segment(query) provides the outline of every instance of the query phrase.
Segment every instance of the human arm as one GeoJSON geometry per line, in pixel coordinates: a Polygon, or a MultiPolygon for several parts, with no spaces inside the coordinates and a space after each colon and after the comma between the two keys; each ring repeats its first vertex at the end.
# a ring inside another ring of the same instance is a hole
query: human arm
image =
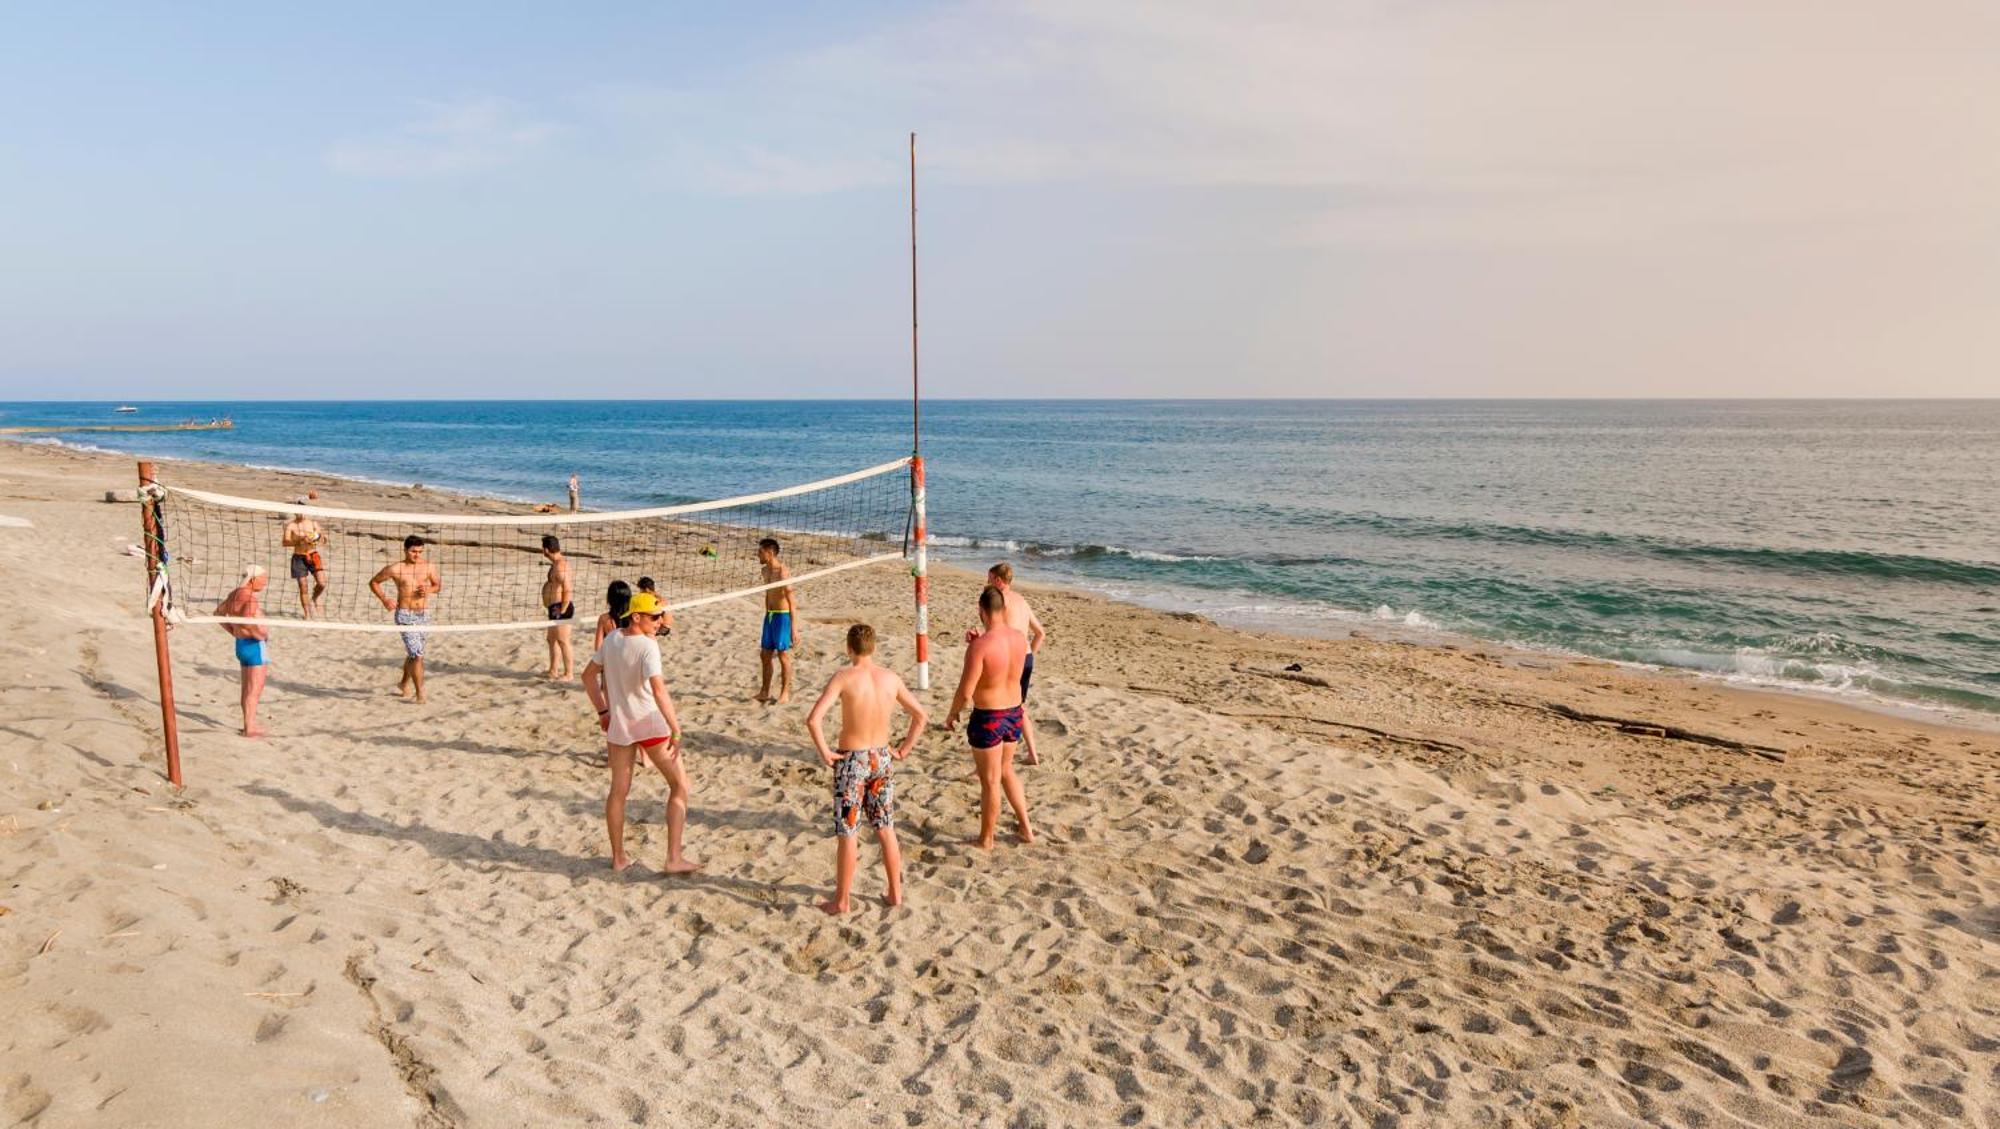
{"type": "Polygon", "coordinates": [[[959,713],[969,703],[973,689],[977,684],[982,662],[981,650],[977,647],[968,647],[959,684],[954,693],[944,724],[946,731],[955,730],[959,713]]]}
{"type": "Polygon", "coordinates": [[[828,682],[808,714],[805,724],[821,763],[829,767],[834,765],[837,759],[826,741],[823,731],[823,721],[838,696],[841,676],[837,675],[828,682]]]}
{"type": "Polygon", "coordinates": [[[1047,637],[1047,633],[1037,616],[1030,610],[1029,623],[1029,652],[1033,654],[1039,651],[1047,637]]]}
{"type": "MultiPolygon", "coordinates": [[[[247,618],[261,618],[261,606],[255,594],[251,593],[244,601],[242,610],[239,614],[247,618]]],[[[260,625],[245,625],[249,633],[246,637],[253,638],[261,641],[269,639],[268,629],[260,625]]]]}
{"type": "Polygon", "coordinates": [[[383,585],[392,575],[391,570],[394,566],[385,566],[371,578],[367,585],[371,592],[382,604],[386,610],[394,611],[395,603],[384,594],[383,585]]]}
{"type": "Polygon", "coordinates": [[[440,592],[442,587],[441,572],[435,563],[428,565],[428,574],[425,584],[428,593],[434,595],[440,592]]]}
{"type": "Polygon", "coordinates": [[[587,695],[596,711],[601,730],[608,728],[608,697],[603,684],[603,668],[594,656],[582,671],[582,682],[587,695]]]}
{"type": "Polygon", "coordinates": [[[559,571],[558,576],[559,589],[557,600],[560,605],[568,607],[573,601],[572,571],[566,559],[562,567],[559,571]]]}
{"type": "Polygon", "coordinates": [[[669,725],[671,735],[666,756],[669,761],[676,759],[681,755],[682,730],[669,692],[662,675],[655,673],[649,678],[649,684],[656,706],[669,725]]]}
{"type": "Polygon", "coordinates": [[[923,734],[927,724],[927,712],[902,681],[898,677],[896,700],[899,706],[909,715],[910,721],[904,739],[893,755],[898,761],[907,757],[923,734]]]}

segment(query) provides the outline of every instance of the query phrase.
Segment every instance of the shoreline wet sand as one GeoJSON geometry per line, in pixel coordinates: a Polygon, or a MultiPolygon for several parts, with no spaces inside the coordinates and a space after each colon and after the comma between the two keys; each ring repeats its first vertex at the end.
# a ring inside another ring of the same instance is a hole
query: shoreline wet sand
{"type": "MultiPolygon", "coordinates": [[[[1025,775],[1042,842],[981,855],[960,846],[978,799],[962,742],[934,731],[897,770],[908,906],[828,921],[813,906],[832,880],[824,775],[803,739],[805,706],[756,707],[753,600],[689,611],[665,652],[690,736],[690,850],[708,862],[701,877],[668,881],[647,870],[664,851],[658,778],[635,786],[628,837],[640,876],[612,876],[601,837],[602,750],[579,689],[542,683],[539,632],[453,637],[440,648],[424,710],[390,699],[399,653],[391,636],[278,633],[260,743],[234,737],[235,672],[222,631],[189,626],[173,636],[189,789],[165,786],[133,509],[98,500],[133,481],[129,457],[0,443],[0,510],[37,526],[0,532],[9,679],[0,729],[0,1001],[12,1016],[2,1109],[40,1125],[353,1122],[491,1126],[564,1117],[736,1124],[1192,1123],[1573,1124],[1975,1124],[2000,1119],[2000,871],[1990,819],[2000,797],[2000,737],[1810,698],[1474,644],[1287,637],[1239,631],[1022,579],[1052,635],[1031,703],[1049,749],[1025,775]]],[[[888,665],[910,668],[908,581],[889,567],[802,587],[802,692],[833,670],[845,623],[874,621],[888,665]]],[[[399,509],[473,503],[393,486],[162,461],[197,486],[270,498],[317,486],[326,504],[399,509]]],[[[948,699],[978,577],[937,569],[933,707],[948,699]]],[[[880,893],[865,851],[856,903],[880,893]]]]}

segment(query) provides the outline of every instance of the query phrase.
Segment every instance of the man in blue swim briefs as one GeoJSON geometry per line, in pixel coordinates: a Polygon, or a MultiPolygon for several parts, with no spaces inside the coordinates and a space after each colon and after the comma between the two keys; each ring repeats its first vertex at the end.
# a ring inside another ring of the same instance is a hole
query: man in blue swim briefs
{"type": "Polygon", "coordinates": [[[789,583],[789,571],[780,558],[780,546],[776,539],[766,537],[759,542],[758,555],[764,584],[773,586],[763,592],[765,608],[760,641],[761,686],[755,700],[761,703],[783,704],[789,701],[792,689],[793,673],[792,649],[796,641],[796,602],[793,590],[789,583]],[[781,671],[780,691],[774,700],[771,694],[774,658],[781,671]]]}
{"type": "MultiPolygon", "coordinates": [[[[240,702],[243,721],[242,736],[254,738],[266,735],[256,723],[256,709],[266,680],[268,631],[262,625],[229,623],[220,626],[235,640],[236,656],[240,666],[241,686],[240,702]]],[[[216,608],[213,614],[219,617],[262,618],[258,595],[269,582],[263,566],[252,564],[244,567],[240,583],[216,608]]]]}
{"type": "Polygon", "coordinates": [[[962,675],[944,724],[948,731],[955,729],[960,712],[968,703],[972,707],[966,730],[981,788],[981,824],[974,844],[985,850],[994,846],[1002,790],[1016,816],[1018,841],[1025,844],[1034,842],[1023,787],[1013,768],[1013,752],[1023,733],[1022,678],[1028,648],[1027,637],[1006,623],[1006,598],[1000,589],[989,586],[982,591],[978,602],[982,631],[969,640],[962,675]]]}
{"type": "MultiPolygon", "coordinates": [[[[412,626],[430,623],[427,599],[441,591],[441,575],[435,563],[426,559],[427,541],[414,533],[404,539],[404,558],[380,569],[369,581],[369,590],[392,614],[397,625],[412,626]],[[394,582],[397,590],[396,600],[391,601],[383,590],[386,582],[394,582]]],[[[426,632],[407,631],[400,634],[406,652],[398,693],[408,700],[414,690],[414,701],[420,705],[426,702],[423,678],[426,632]]]]}

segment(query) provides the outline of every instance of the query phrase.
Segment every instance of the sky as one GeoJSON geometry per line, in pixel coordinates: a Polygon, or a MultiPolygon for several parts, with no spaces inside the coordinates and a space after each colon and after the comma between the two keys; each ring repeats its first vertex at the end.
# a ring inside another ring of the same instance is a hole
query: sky
{"type": "Polygon", "coordinates": [[[918,139],[924,386],[930,396],[2000,396],[2000,7],[1989,0],[1657,0],[1321,0],[1313,3],[1033,0],[1025,3],[677,4],[7,5],[0,20],[0,398],[901,397],[909,382],[908,133],[918,139]]]}

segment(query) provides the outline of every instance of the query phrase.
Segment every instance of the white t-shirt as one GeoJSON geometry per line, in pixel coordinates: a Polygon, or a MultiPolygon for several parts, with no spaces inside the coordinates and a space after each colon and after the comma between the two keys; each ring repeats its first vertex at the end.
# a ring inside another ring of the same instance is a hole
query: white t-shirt
{"type": "Polygon", "coordinates": [[[656,639],[643,635],[627,635],[621,630],[607,635],[592,660],[603,669],[609,712],[608,742],[615,745],[631,745],[643,740],[669,736],[672,731],[653,697],[650,686],[651,678],[662,675],[662,660],[656,639]]]}

